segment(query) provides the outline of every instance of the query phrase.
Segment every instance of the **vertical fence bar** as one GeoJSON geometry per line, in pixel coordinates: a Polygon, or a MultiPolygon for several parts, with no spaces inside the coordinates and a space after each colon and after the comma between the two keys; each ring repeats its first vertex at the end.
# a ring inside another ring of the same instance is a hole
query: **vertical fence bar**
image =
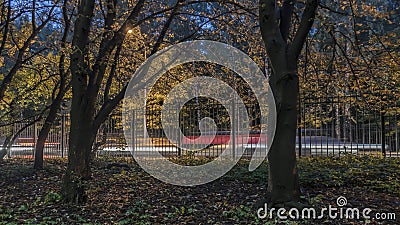
{"type": "MultiPolygon", "coordinates": [[[[135,113],[135,109],[132,110],[131,126],[130,128],[131,132],[131,144],[132,148],[131,153],[132,157],[135,153],[135,134],[134,129],[135,113]]],[[[144,125],[145,127],[145,124],[144,125]]]]}
{"type": "MultiPolygon", "coordinates": [[[[35,157],[35,147],[37,142],[37,138],[38,136],[37,131],[38,127],[37,126],[37,122],[34,122],[33,127],[33,136],[34,134],[33,140],[32,153],[32,157],[35,157]]],[[[44,145],[43,150],[44,152],[45,147],[44,145]]]]}
{"type": "Polygon", "coordinates": [[[386,157],[385,138],[385,119],[384,112],[381,112],[381,133],[382,153],[384,157],[386,157]]]}
{"type": "Polygon", "coordinates": [[[236,115],[235,102],[235,98],[233,98],[232,109],[232,115],[233,113],[232,118],[233,118],[232,121],[232,127],[231,127],[233,135],[232,133],[232,151],[233,159],[235,159],[236,155],[235,156],[236,146],[236,133],[237,135],[236,128],[236,115]]]}
{"type": "Polygon", "coordinates": [[[298,107],[298,127],[297,131],[298,145],[298,153],[299,159],[302,155],[301,153],[302,149],[301,132],[301,107],[302,109],[301,104],[302,102],[300,96],[298,102],[299,102],[298,107]]]}
{"type": "Polygon", "coordinates": [[[179,158],[182,154],[182,143],[183,145],[182,141],[181,136],[179,134],[182,130],[183,132],[182,125],[182,116],[184,112],[183,109],[184,111],[183,106],[179,112],[178,120],[179,122],[178,126],[178,130],[176,132],[176,137],[180,137],[177,141],[178,141],[177,152],[179,158]]]}
{"type": "Polygon", "coordinates": [[[399,145],[400,147],[399,140],[399,134],[398,130],[399,126],[397,118],[397,112],[395,115],[395,122],[394,120],[395,126],[395,145],[394,149],[391,149],[397,152],[394,154],[399,154],[399,145]]]}
{"type": "Polygon", "coordinates": [[[61,157],[64,158],[65,141],[65,115],[63,112],[61,115],[61,157]]]}

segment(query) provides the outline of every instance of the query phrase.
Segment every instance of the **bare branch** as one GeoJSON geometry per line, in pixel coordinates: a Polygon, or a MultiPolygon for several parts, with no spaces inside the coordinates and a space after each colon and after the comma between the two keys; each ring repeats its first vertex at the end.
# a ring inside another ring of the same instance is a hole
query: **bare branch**
{"type": "MultiPolygon", "coordinates": [[[[281,51],[285,47],[285,43],[280,31],[276,14],[277,10],[276,0],[260,0],[259,4],[259,9],[260,25],[261,33],[267,49],[268,54],[271,56],[275,55],[281,51]]],[[[270,57],[273,58],[275,57],[270,57]]]]}
{"type": "Polygon", "coordinates": [[[93,67],[93,73],[90,77],[89,83],[88,87],[90,87],[89,94],[89,98],[94,98],[97,96],[97,92],[104,77],[106,70],[107,66],[107,62],[116,46],[118,46],[122,44],[128,31],[132,26],[136,20],[144,4],[145,0],[139,0],[134,8],[128,17],[117,32],[111,38],[111,34],[107,38],[103,38],[100,48],[99,52],[96,58],[96,61],[93,67]]]}
{"type": "Polygon", "coordinates": [[[10,71],[4,78],[0,86],[0,99],[1,101],[4,97],[5,92],[8,86],[11,82],[14,76],[22,65],[24,63],[28,60],[29,60],[30,56],[28,59],[24,59],[24,57],[28,49],[32,44],[32,42],[43,28],[45,27],[47,23],[51,20],[52,16],[57,4],[54,4],[50,10],[46,19],[41,25],[36,28],[24,42],[24,43],[21,49],[19,49],[16,62],[10,71]]]}
{"type": "Polygon", "coordinates": [[[176,15],[177,10],[179,5],[182,0],[178,0],[171,12],[171,13],[169,17],[164,25],[156,42],[151,52],[151,55],[157,52],[162,42],[163,41],[166,34],[166,33],[170,27],[171,24],[173,20],[176,15]]]}
{"type": "Polygon", "coordinates": [[[290,30],[292,20],[292,16],[294,8],[294,6],[297,1],[295,0],[284,0],[282,8],[280,11],[280,30],[282,37],[285,42],[287,42],[290,30]]]}
{"type": "Polygon", "coordinates": [[[110,73],[107,80],[104,92],[104,102],[107,102],[109,99],[109,94],[111,87],[113,79],[114,78],[116,74],[116,70],[120,55],[122,49],[122,45],[119,45],[117,48],[116,52],[114,55],[114,57],[110,72],[110,73]]]}
{"type": "Polygon", "coordinates": [[[4,49],[8,35],[9,27],[11,19],[11,0],[9,0],[8,3],[7,7],[7,11],[6,20],[4,26],[4,30],[2,39],[3,38],[1,42],[0,49],[0,53],[2,53],[4,49]]]}
{"type": "Polygon", "coordinates": [[[291,56],[295,57],[297,59],[299,56],[303,47],[305,41],[314,22],[318,5],[318,0],[307,0],[306,7],[303,13],[301,21],[298,29],[296,33],[293,41],[291,47],[291,56]]]}
{"type": "Polygon", "coordinates": [[[36,24],[36,0],[32,0],[32,10],[31,14],[32,20],[32,30],[34,33],[37,27],[36,24]]]}

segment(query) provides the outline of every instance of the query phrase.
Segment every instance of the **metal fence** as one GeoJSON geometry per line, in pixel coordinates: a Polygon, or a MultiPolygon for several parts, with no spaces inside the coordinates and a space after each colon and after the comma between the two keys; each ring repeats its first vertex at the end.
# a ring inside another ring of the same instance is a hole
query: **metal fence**
{"type": "Polygon", "coordinates": [[[400,149],[400,112],[398,102],[391,104],[383,102],[369,102],[361,96],[336,96],[338,97],[315,98],[310,98],[302,99],[300,106],[298,129],[299,155],[320,155],[348,153],[357,154],[382,154],[388,156],[398,156],[400,149]]]}
{"type": "Polygon", "coordinates": [[[259,107],[247,107],[246,111],[249,116],[248,126],[247,130],[243,129],[245,124],[243,123],[244,113],[237,109],[237,104],[231,104],[231,118],[227,109],[220,104],[203,102],[203,104],[189,104],[179,110],[171,110],[179,113],[178,121],[169,120],[165,123],[177,124],[177,126],[170,126],[167,124],[162,124],[161,117],[168,117],[168,112],[162,116],[162,109],[158,106],[148,106],[145,112],[138,110],[133,111],[129,116],[134,123],[133,124],[136,128],[131,138],[134,154],[145,154],[150,155],[151,151],[158,151],[165,155],[219,157],[227,148],[231,149],[233,158],[241,155],[249,157],[258,149],[266,147],[266,135],[260,134],[259,130],[261,126],[259,116],[259,107]],[[143,124],[146,124],[145,130],[143,124]],[[246,131],[249,133],[247,136],[246,131]]]}
{"type": "MultiPolygon", "coordinates": [[[[227,112],[221,105],[215,104],[189,105],[180,111],[179,126],[181,131],[186,137],[178,141],[186,148],[179,148],[167,138],[161,123],[161,106],[148,106],[145,112],[135,112],[132,117],[133,121],[140,121],[146,125],[146,129],[132,135],[135,141],[134,149],[128,149],[123,132],[123,122],[120,114],[112,115],[107,120],[100,128],[93,148],[96,155],[125,156],[130,156],[130,150],[141,151],[157,150],[164,155],[182,155],[216,157],[220,155],[231,142],[234,148],[243,148],[245,157],[251,156],[257,148],[266,148],[267,138],[259,133],[260,126],[259,108],[253,105],[247,106],[247,111],[250,116],[250,129],[249,138],[245,138],[242,131],[236,128],[240,122],[234,116],[231,122],[227,112]],[[213,118],[218,129],[211,131],[203,129],[200,133],[199,121],[206,117],[213,118]],[[144,139],[147,133],[154,148],[151,149],[144,139]],[[195,151],[188,151],[184,149],[199,149],[195,151]]],[[[346,97],[324,98],[311,98],[303,99],[300,103],[296,149],[299,157],[312,155],[318,156],[352,154],[360,155],[369,154],[382,154],[386,156],[399,156],[400,148],[400,115],[399,107],[395,105],[377,106],[368,105],[363,99],[357,96],[350,96],[346,97]]],[[[58,117],[51,130],[45,145],[44,154],[45,158],[62,157],[68,157],[68,138],[70,123],[68,114],[63,114],[58,117]]],[[[42,122],[37,122],[23,130],[15,139],[8,153],[8,157],[34,157],[34,147],[42,122]]],[[[17,123],[7,126],[0,127],[0,141],[4,142],[7,137],[20,131],[27,124],[17,123]]]]}
{"type": "MultiPolygon", "coordinates": [[[[27,122],[17,122],[9,125],[0,127],[0,143],[3,148],[7,149],[7,157],[30,158],[34,158],[34,151],[39,132],[44,122],[25,123],[27,122]],[[8,143],[9,147],[6,146],[8,143]]],[[[68,114],[58,116],[51,128],[44,146],[44,158],[51,158],[66,157],[68,153],[69,125],[70,123],[68,114]]]]}

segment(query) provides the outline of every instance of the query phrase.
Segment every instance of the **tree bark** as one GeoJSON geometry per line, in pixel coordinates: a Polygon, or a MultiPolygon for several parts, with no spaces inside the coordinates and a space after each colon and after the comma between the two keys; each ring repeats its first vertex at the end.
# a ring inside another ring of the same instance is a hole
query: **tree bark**
{"type": "Polygon", "coordinates": [[[78,204],[83,203],[88,199],[85,192],[85,183],[91,178],[90,163],[90,157],[92,145],[97,133],[92,131],[91,117],[93,118],[91,114],[86,113],[82,110],[78,110],[71,109],[71,128],[69,141],[68,164],[66,172],[63,178],[62,189],[62,193],[65,201],[78,204]]]}
{"type": "Polygon", "coordinates": [[[86,201],[85,185],[85,181],[90,178],[90,164],[89,166],[91,148],[94,139],[91,128],[94,115],[95,103],[95,99],[88,98],[87,91],[88,78],[92,75],[88,61],[88,51],[89,37],[92,19],[94,14],[95,0],[83,0],[79,2],[78,15],[74,25],[74,31],[72,44],[73,48],[73,52],[71,56],[70,70],[72,75],[72,85],[71,122],[69,141],[68,162],[67,169],[62,181],[62,194],[65,201],[71,203],[82,203],[86,201]]]}
{"type": "Polygon", "coordinates": [[[267,201],[273,205],[278,204],[297,206],[302,207],[299,205],[300,195],[300,190],[296,165],[296,139],[297,117],[297,104],[299,93],[298,59],[308,34],[314,21],[316,11],[318,4],[318,0],[307,0],[300,23],[296,32],[292,39],[288,38],[289,32],[291,28],[291,21],[295,0],[283,0],[283,5],[279,7],[276,0],[259,0],[259,20],[262,37],[271,63],[272,71],[270,78],[270,86],[274,95],[277,112],[277,118],[275,136],[268,155],[269,167],[269,173],[267,195],[267,201]]]}
{"type": "Polygon", "coordinates": [[[47,121],[47,118],[46,121],[41,129],[39,133],[38,138],[36,142],[34,160],[34,169],[38,170],[43,169],[43,154],[45,143],[46,140],[51,127],[54,120],[52,121],[47,121]]]}
{"type": "Polygon", "coordinates": [[[43,169],[43,153],[45,145],[45,143],[51,128],[56,118],[58,109],[59,109],[62,99],[63,94],[60,93],[54,101],[51,106],[50,109],[48,116],[46,118],[45,122],[40,130],[37,141],[36,140],[35,152],[34,169],[38,170],[43,169]]]}
{"type": "Polygon", "coordinates": [[[270,85],[274,93],[278,111],[275,135],[268,157],[269,164],[268,191],[267,200],[273,204],[292,202],[298,202],[300,199],[300,189],[298,181],[298,175],[296,165],[296,158],[295,147],[296,139],[297,117],[297,101],[299,90],[299,82],[297,74],[295,72],[286,74],[283,79],[277,80],[271,77],[270,85]]]}
{"type": "Polygon", "coordinates": [[[7,154],[8,153],[8,149],[7,145],[8,146],[11,139],[12,139],[12,135],[7,135],[9,136],[6,136],[2,146],[0,150],[0,162],[2,161],[7,154]]]}
{"type": "MultiPolygon", "coordinates": [[[[85,194],[84,181],[90,177],[90,170],[89,165],[92,146],[100,126],[111,112],[119,103],[123,99],[127,85],[112,99],[108,98],[109,87],[106,87],[105,100],[96,114],[96,106],[100,89],[107,74],[109,66],[108,62],[112,59],[113,54],[119,54],[117,48],[122,45],[128,31],[138,26],[146,20],[144,19],[138,20],[138,16],[145,4],[146,0],[138,0],[135,6],[130,12],[127,18],[117,30],[112,29],[115,24],[115,9],[118,1],[112,0],[108,0],[107,13],[105,20],[105,29],[111,31],[104,33],[94,61],[91,65],[88,49],[89,43],[89,36],[94,9],[95,4],[95,0],[82,0],[79,2],[78,15],[74,25],[74,34],[72,44],[73,48],[73,52],[71,56],[70,70],[72,75],[72,92],[71,119],[71,126],[69,144],[69,164],[65,175],[63,179],[62,190],[64,198],[67,202],[84,202],[86,198],[85,194]]],[[[169,19],[165,25],[167,27],[171,24],[177,8],[182,5],[180,0],[173,7],[167,10],[173,10],[169,19]]],[[[116,73],[111,71],[108,75],[107,83],[111,83],[116,73]]],[[[162,32],[157,41],[161,43],[167,32],[162,32]]],[[[158,49],[160,45],[156,43],[153,47],[154,51],[158,49]]]]}
{"type": "MultiPolygon", "coordinates": [[[[39,133],[38,139],[36,143],[35,150],[35,154],[34,169],[43,169],[43,150],[45,146],[45,142],[47,138],[51,128],[56,118],[58,110],[59,110],[64,96],[66,91],[70,88],[70,84],[65,83],[67,82],[67,72],[65,69],[65,63],[66,55],[63,51],[61,54],[58,66],[58,70],[60,75],[60,83],[58,87],[58,92],[56,97],[52,103],[50,107],[50,111],[46,118],[45,122],[39,133]]],[[[68,11],[67,7],[68,1],[64,0],[62,9],[64,26],[65,26],[63,34],[61,41],[61,48],[65,50],[68,37],[71,24],[70,18],[68,15],[68,11]]],[[[57,86],[53,89],[54,93],[57,89],[57,86]]]]}

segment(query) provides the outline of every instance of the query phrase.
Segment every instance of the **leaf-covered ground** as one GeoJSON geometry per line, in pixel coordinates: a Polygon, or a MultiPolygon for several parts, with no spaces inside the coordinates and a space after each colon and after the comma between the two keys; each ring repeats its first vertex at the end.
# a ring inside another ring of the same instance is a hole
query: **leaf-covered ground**
{"type": "MultiPolygon", "coordinates": [[[[303,158],[299,161],[300,179],[304,196],[316,209],[330,206],[336,207],[336,199],[340,196],[346,196],[348,203],[345,207],[372,208],[371,216],[377,213],[395,213],[397,218],[392,220],[360,219],[330,219],[326,217],[320,220],[297,220],[257,219],[257,206],[266,191],[267,167],[266,163],[253,172],[247,170],[248,162],[244,160],[225,176],[211,183],[195,187],[182,187],[166,184],[153,178],[128,159],[96,159],[92,166],[93,179],[89,185],[89,202],[79,206],[62,203],[60,194],[60,181],[67,162],[60,160],[47,161],[44,171],[36,171],[32,170],[32,161],[12,159],[0,164],[0,224],[367,224],[400,224],[400,159],[390,159],[348,156],[339,158],[303,158]],[[131,167],[110,166],[112,162],[127,165],[131,167]]],[[[203,161],[190,159],[192,165],[203,161]]]]}

